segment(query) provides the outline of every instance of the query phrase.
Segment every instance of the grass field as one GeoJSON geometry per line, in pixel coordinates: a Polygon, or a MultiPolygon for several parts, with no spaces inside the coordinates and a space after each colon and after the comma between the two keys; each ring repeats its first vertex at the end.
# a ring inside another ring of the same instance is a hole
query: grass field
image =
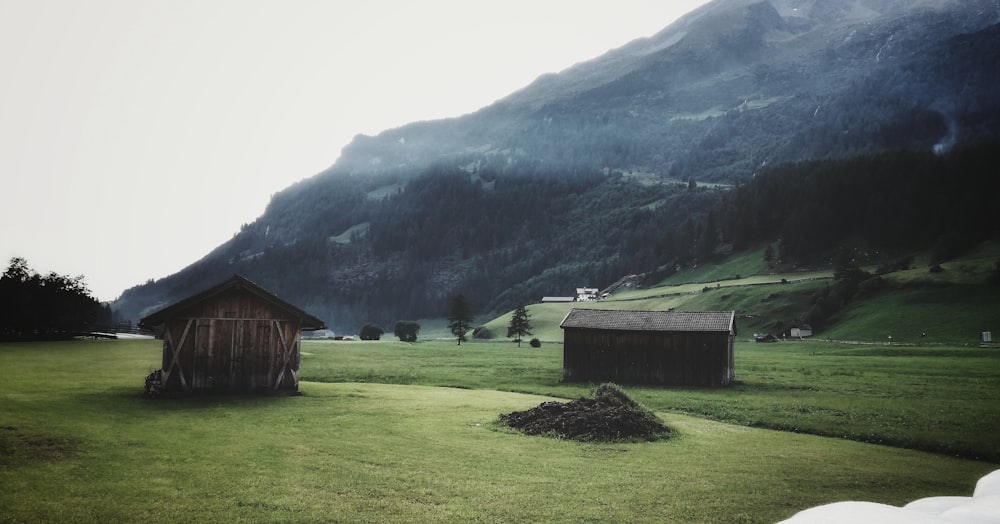
{"type": "Polygon", "coordinates": [[[588,386],[560,383],[561,347],[555,344],[517,350],[510,342],[476,343],[318,342],[304,344],[302,397],[213,397],[148,401],[141,396],[143,376],[159,366],[159,341],[121,341],[0,344],[0,522],[218,521],[239,522],[774,522],[814,505],[850,498],[897,504],[932,495],[970,495],[978,477],[997,468],[1000,409],[1000,352],[963,348],[885,348],[806,343],[737,346],[737,386],[725,390],[625,388],[641,402],[657,412],[675,432],[669,440],[639,444],[586,444],[519,435],[496,424],[498,414],[528,408],[553,397],[567,398],[586,393],[588,386]],[[934,453],[856,442],[850,437],[941,451],[934,453]],[[834,434],[848,439],[816,436],[808,433],[834,434]],[[949,455],[982,456],[979,461],[949,455]]]}
{"type": "MultiPolygon", "coordinates": [[[[1000,351],[974,348],[848,345],[806,341],[771,344],[739,343],[736,348],[736,385],[725,389],[628,387],[629,394],[655,411],[692,414],[730,423],[858,440],[986,460],[1000,463],[1000,441],[995,436],[1000,427],[1000,351]]],[[[410,344],[388,342],[308,343],[308,369],[304,364],[303,379],[320,382],[367,382],[499,390],[569,398],[587,394],[594,385],[562,383],[562,345],[545,343],[541,348],[517,347],[512,343],[467,343],[460,346],[443,342],[410,344]]]]}

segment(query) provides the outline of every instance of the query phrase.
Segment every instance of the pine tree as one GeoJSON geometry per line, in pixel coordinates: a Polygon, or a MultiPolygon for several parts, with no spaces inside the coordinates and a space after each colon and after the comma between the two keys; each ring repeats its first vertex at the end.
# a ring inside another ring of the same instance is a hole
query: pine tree
{"type": "Polygon", "coordinates": [[[458,294],[452,299],[449,310],[448,325],[450,332],[457,337],[458,345],[462,342],[466,340],[465,334],[469,331],[474,318],[471,311],[471,307],[462,294],[458,294]]]}
{"type": "Polygon", "coordinates": [[[763,255],[763,259],[766,263],[769,269],[773,268],[775,257],[775,253],[772,246],[769,242],[766,247],[763,255]]]}
{"type": "Polygon", "coordinates": [[[514,336],[519,348],[522,338],[526,335],[531,335],[530,315],[527,311],[524,305],[519,303],[516,307],[514,311],[508,328],[507,335],[508,338],[514,336]]]}

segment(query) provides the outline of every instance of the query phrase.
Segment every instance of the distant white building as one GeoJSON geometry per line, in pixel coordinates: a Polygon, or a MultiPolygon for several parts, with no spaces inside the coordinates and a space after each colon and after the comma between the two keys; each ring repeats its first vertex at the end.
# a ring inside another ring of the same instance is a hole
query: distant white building
{"type": "Polygon", "coordinates": [[[806,324],[802,324],[798,325],[793,325],[790,329],[789,335],[793,338],[802,338],[812,336],[812,329],[810,325],[806,324]]]}
{"type": "Polygon", "coordinates": [[[597,288],[576,288],[576,301],[590,301],[597,300],[599,291],[597,288]]]}

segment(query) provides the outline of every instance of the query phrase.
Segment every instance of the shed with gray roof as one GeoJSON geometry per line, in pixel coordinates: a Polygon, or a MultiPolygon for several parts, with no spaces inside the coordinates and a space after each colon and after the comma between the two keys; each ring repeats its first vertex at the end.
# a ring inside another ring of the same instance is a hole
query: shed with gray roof
{"type": "Polygon", "coordinates": [[[564,351],[563,378],[569,382],[609,382],[680,386],[727,386],[735,379],[733,344],[736,333],[734,321],[735,313],[731,311],[698,312],[607,310],[573,308],[559,324],[564,333],[564,351]]]}

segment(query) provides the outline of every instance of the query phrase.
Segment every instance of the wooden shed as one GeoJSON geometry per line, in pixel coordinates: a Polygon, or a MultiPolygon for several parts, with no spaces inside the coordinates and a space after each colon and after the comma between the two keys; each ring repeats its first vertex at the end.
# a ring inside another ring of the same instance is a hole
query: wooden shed
{"type": "Polygon", "coordinates": [[[560,325],[564,332],[563,378],[566,382],[610,382],[681,386],[727,386],[734,380],[734,361],[733,344],[735,335],[734,312],[694,312],[575,309],[570,311],[560,325]]]}
{"type": "Polygon", "coordinates": [[[158,391],[166,393],[207,392],[269,392],[291,394],[298,392],[301,330],[325,329],[324,322],[281,299],[242,276],[236,275],[226,281],[146,316],[139,322],[142,326],[162,331],[163,343],[162,368],[159,373],[158,391]]]}

